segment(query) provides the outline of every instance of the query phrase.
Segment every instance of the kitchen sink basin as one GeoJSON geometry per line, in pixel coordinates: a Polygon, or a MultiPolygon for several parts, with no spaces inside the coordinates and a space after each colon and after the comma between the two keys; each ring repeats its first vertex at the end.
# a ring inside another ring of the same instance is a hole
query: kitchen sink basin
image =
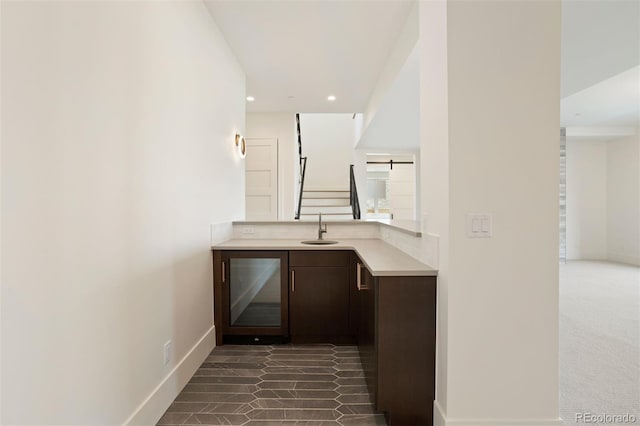
{"type": "Polygon", "coordinates": [[[301,243],[303,244],[316,245],[322,245],[337,244],[338,242],[339,241],[325,240],[310,240],[306,241],[302,241],[301,243]]]}

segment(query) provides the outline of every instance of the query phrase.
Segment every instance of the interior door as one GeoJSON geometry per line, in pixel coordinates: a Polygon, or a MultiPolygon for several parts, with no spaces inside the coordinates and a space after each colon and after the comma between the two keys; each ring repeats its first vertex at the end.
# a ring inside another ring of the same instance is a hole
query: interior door
{"type": "Polygon", "coordinates": [[[415,220],[415,201],[416,197],[415,184],[416,177],[414,164],[394,164],[393,168],[389,171],[389,202],[391,214],[393,219],[410,220],[415,220]]]}
{"type": "Polygon", "coordinates": [[[245,215],[246,220],[278,220],[278,214],[277,210],[278,200],[278,144],[277,139],[247,139],[247,148],[245,162],[245,204],[246,208],[245,215]]]}

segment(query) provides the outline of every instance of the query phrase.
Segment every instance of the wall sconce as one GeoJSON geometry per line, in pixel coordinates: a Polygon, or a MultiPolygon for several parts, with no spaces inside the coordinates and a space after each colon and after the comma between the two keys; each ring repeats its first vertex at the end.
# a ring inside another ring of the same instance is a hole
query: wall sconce
{"type": "Polygon", "coordinates": [[[246,154],[246,141],[244,137],[238,133],[235,136],[235,144],[237,148],[239,155],[241,158],[245,158],[246,154]]]}

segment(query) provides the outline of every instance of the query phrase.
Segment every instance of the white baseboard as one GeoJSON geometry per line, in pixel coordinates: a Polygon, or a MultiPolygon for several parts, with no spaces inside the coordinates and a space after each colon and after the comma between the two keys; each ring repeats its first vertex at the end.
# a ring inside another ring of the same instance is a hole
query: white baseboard
{"type": "Polygon", "coordinates": [[[607,259],[614,262],[627,264],[636,266],[640,266],[640,258],[623,254],[615,253],[609,253],[607,259]]]}
{"type": "Polygon", "coordinates": [[[434,417],[433,425],[436,426],[446,426],[447,420],[446,422],[446,417],[438,401],[436,399],[434,402],[433,418],[434,417]]]}
{"type": "Polygon", "coordinates": [[[554,419],[471,419],[447,419],[447,418],[438,402],[439,401],[434,401],[434,426],[563,426],[564,422],[560,418],[554,419]]]}
{"type": "Polygon", "coordinates": [[[212,326],[182,359],[178,363],[164,379],[136,409],[133,413],[124,423],[124,425],[155,425],[167,409],[204,361],[215,346],[215,326],[212,326]]]}

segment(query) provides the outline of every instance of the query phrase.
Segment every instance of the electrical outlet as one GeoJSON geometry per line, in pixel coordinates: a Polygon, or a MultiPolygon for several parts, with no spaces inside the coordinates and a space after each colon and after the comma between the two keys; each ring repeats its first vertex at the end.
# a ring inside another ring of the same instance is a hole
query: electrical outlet
{"type": "Polygon", "coordinates": [[[172,349],[172,341],[170,340],[164,344],[163,351],[163,359],[164,365],[166,365],[171,361],[172,349]]]}
{"type": "Polygon", "coordinates": [[[251,226],[246,226],[242,228],[242,233],[245,234],[255,234],[255,228],[251,226]]]}

